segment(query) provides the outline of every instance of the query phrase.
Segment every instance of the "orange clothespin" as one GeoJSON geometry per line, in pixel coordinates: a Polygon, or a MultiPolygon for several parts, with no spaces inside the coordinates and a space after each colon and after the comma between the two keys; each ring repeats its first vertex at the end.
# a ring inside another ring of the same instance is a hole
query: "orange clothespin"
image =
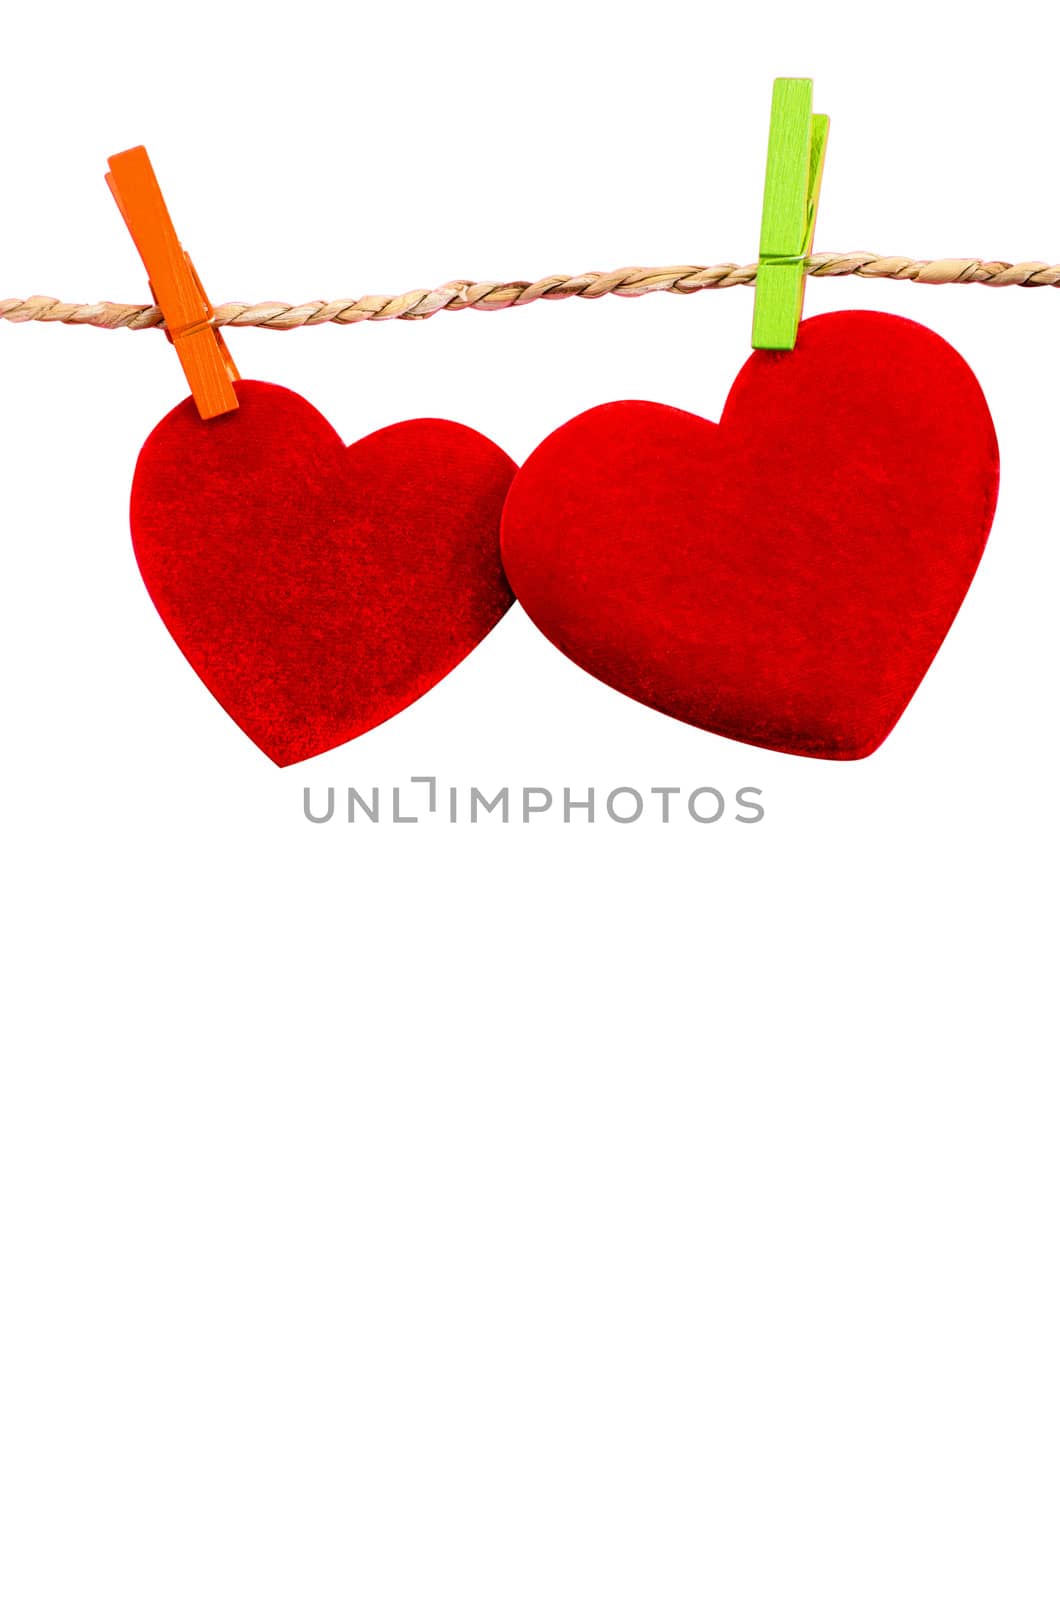
{"type": "Polygon", "coordinates": [[[233,382],[240,377],[218,329],[212,325],[213,310],[191,261],[180,244],[145,148],[140,146],[110,157],[106,180],[146,268],[152,295],[163,314],[166,332],[177,353],[201,417],[205,420],[239,408],[233,382]]]}

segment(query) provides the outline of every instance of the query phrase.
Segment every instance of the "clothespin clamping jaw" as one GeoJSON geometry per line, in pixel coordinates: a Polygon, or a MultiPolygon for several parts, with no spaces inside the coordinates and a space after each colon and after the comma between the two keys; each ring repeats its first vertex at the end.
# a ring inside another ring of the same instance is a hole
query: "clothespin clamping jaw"
{"type": "Polygon", "coordinates": [[[774,81],[760,243],[760,254],[755,290],[752,343],[754,349],[794,350],[802,310],[805,282],[805,262],[812,250],[829,122],[828,116],[812,114],[812,79],[779,78],[774,81]]]}
{"type": "Polygon", "coordinates": [[[106,180],[146,268],[153,298],[163,313],[166,333],[177,353],[201,417],[205,420],[239,408],[233,384],[240,377],[218,329],[212,325],[213,309],[189,257],[181,247],[145,148],[137,147],[110,157],[106,180]]]}

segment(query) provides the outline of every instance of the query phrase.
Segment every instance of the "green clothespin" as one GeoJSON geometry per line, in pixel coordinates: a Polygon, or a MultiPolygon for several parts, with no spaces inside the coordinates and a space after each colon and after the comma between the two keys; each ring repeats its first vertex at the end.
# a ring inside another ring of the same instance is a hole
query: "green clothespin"
{"type": "Polygon", "coordinates": [[[812,113],[812,79],[780,78],[774,81],[763,207],[759,264],[755,289],[752,341],[754,349],[794,350],[802,310],[805,280],[805,261],[812,248],[829,125],[829,117],[812,113]]]}

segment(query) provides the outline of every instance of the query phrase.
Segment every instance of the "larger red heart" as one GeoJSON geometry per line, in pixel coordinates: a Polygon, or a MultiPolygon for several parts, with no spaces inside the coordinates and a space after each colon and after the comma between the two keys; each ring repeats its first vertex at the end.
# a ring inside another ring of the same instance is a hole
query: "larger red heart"
{"type": "Polygon", "coordinates": [[[515,593],[539,628],[576,663],[625,694],[706,730],[781,751],[839,759],[865,757],[889,734],[939,648],[977,567],[992,520],[998,485],[998,447],[986,402],[970,368],[942,338],[909,320],[872,312],[840,312],[806,320],[793,353],[755,352],[733,385],[719,425],[670,407],[625,401],[587,411],[548,436],[522,467],[510,491],[502,523],[502,555],[515,593]]]}
{"type": "Polygon", "coordinates": [[[155,605],[181,650],[217,700],[259,747],[281,766],[318,754],[373,727],[418,698],[461,661],[498,621],[513,601],[499,558],[500,511],[516,465],[483,435],[453,422],[422,418],[381,429],[347,448],[325,419],[296,393],[267,383],[240,381],[238,410],[204,424],[190,398],[169,414],[150,435],[139,457],[132,490],[131,519],[136,560],[155,605]]]}

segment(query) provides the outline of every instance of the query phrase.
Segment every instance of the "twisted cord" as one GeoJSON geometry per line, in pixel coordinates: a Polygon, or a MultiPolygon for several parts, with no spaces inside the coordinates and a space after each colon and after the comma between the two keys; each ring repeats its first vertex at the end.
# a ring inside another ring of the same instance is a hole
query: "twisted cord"
{"type": "MultiPolygon", "coordinates": [[[[283,331],[328,323],[347,325],[366,321],[425,320],[441,311],[507,309],[541,300],[598,299],[611,294],[630,298],[658,292],[692,294],[704,290],[754,285],[758,264],[635,268],[506,282],[454,280],[432,290],[414,290],[394,296],[374,295],[293,305],[279,302],[229,302],[215,307],[212,322],[217,327],[254,327],[283,331]]],[[[852,276],[932,284],[977,283],[992,287],[1060,287],[1060,266],[1036,261],[1015,264],[971,258],[921,260],[863,252],[813,254],[806,259],[806,274],[816,277],[852,276]]],[[[48,322],[137,331],[165,326],[156,305],[103,303],[90,304],[67,303],[45,295],[0,300],[0,319],[13,323],[48,322]]]]}

